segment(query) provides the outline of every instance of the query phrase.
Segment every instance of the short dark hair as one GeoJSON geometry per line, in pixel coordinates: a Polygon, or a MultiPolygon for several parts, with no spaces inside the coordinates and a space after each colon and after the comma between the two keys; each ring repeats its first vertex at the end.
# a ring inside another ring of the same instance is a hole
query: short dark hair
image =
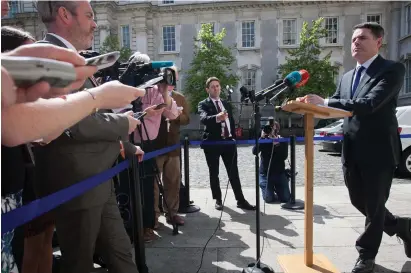
{"type": "Polygon", "coordinates": [[[375,22],[367,22],[359,24],[358,24],[353,27],[353,30],[360,29],[369,29],[375,38],[379,38],[384,37],[384,28],[379,24],[375,22]]]}
{"type": "Polygon", "coordinates": [[[55,22],[58,12],[59,8],[62,7],[66,8],[69,11],[74,14],[78,5],[78,2],[73,0],[67,1],[59,1],[55,0],[49,1],[37,0],[36,7],[36,8],[41,19],[43,23],[47,26],[52,23],[55,22]]]}
{"type": "Polygon", "coordinates": [[[34,42],[35,42],[35,39],[30,33],[18,28],[13,27],[9,26],[4,26],[2,27],[1,28],[1,52],[9,51],[13,50],[22,45],[26,42],[30,40],[34,42]]]}
{"type": "Polygon", "coordinates": [[[206,88],[209,88],[209,85],[212,83],[210,82],[217,81],[219,84],[220,82],[220,80],[216,77],[211,77],[207,79],[206,82],[206,88]]]}

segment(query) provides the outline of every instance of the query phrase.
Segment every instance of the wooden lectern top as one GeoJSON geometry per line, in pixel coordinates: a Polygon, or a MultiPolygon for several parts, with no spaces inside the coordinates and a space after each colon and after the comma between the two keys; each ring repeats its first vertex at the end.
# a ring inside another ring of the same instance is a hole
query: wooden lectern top
{"type": "Polygon", "coordinates": [[[351,112],[335,108],[319,105],[310,104],[297,101],[288,101],[285,105],[281,107],[282,110],[299,114],[303,115],[308,114],[313,114],[315,118],[330,119],[328,118],[339,118],[352,116],[351,112]]]}

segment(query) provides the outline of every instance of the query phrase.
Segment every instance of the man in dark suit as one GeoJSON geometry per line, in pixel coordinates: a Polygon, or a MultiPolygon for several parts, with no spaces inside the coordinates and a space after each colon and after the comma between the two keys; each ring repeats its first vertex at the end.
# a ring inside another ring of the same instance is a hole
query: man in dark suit
{"type": "MultiPolygon", "coordinates": [[[[130,240],[126,233],[116,200],[114,185],[111,179],[62,205],[53,211],[59,243],[62,254],[62,264],[60,273],[89,273],[93,267],[93,255],[95,251],[102,256],[107,265],[109,272],[138,272],[137,268],[132,259],[132,249],[130,240]]],[[[143,152],[128,142],[129,135],[136,127],[139,122],[129,115],[121,114],[114,114],[109,110],[99,110],[92,113],[49,144],[36,149],[36,181],[35,190],[42,196],[47,195],[75,184],[83,180],[94,176],[112,167],[115,163],[120,152],[120,142],[122,140],[126,154],[136,154],[143,152]]],[[[71,48],[76,51],[83,50],[90,48],[96,26],[94,19],[94,14],[89,1],[38,1],[37,6],[38,11],[49,32],[43,42],[51,43],[63,47],[71,48]]],[[[92,88],[96,85],[92,78],[83,85],[87,88],[92,88]]]]}
{"type": "Polygon", "coordinates": [[[372,272],[375,264],[375,260],[384,232],[390,236],[396,235],[403,240],[407,257],[411,257],[411,219],[394,216],[385,208],[385,204],[388,199],[394,172],[399,162],[402,150],[398,130],[398,124],[395,113],[398,96],[403,84],[405,69],[403,64],[385,59],[378,54],[384,35],[384,29],[377,23],[363,23],[354,27],[351,49],[353,58],[358,62],[356,68],[343,75],[335,94],[331,97],[325,100],[316,95],[308,95],[300,100],[309,103],[325,105],[353,112],[352,117],[345,118],[343,128],[344,134],[342,158],[344,178],[349,192],[351,202],[366,218],[364,231],[356,242],[356,248],[360,254],[352,273],[365,273],[372,272]]]}
{"type": "Polygon", "coordinates": [[[235,124],[231,106],[225,101],[220,99],[221,88],[219,79],[212,77],[206,81],[206,90],[209,95],[209,97],[198,104],[198,111],[200,115],[200,121],[205,127],[203,138],[204,141],[202,147],[204,151],[209,170],[211,188],[213,197],[216,201],[215,207],[218,211],[223,209],[222,198],[219,179],[219,160],[221,155],[237,202],[237,207],[248,210],[255,210],[255,206],[250,205],[245,199],[242,192],[237,163],[237,152],[235,140],[235,124]],[[208,145],[206,141],[220,141],[224,140],[232,143],[229,145],[208,145]]]}

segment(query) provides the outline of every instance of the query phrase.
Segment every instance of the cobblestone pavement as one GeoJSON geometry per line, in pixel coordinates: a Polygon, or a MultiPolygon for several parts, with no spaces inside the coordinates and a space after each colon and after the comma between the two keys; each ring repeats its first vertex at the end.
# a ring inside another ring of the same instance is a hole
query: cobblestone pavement
{"type": "MultiPolygon", "coordinates": [[[[314,145],[314,185],[329,186],[344,185],[341,164],[341,157],[338,155],[320,151],[322,145],[314,145]]],[[[209,187],[209,174],[203,150],[198,147],[191,147],[189,153],[190,187],[195,188],[204,188],[209,187]]],[[[241,182],[243,187],[255,187],[255,163],[254,156],[251,151],[252,146],[238,146],[238,166],[241,182]]],[[[296,150],[296,167],[297,169],[296,184],[298,186],[304,185],[304,145],[297,145],[296,150]]],[[[223,188],[228,179],[224,164],[220,158],[220,182],[221,188],[223,188]]],[[[411,178],[395,178],[393,181],[394,184],[407,183],[411,183],[411,178]]]]}

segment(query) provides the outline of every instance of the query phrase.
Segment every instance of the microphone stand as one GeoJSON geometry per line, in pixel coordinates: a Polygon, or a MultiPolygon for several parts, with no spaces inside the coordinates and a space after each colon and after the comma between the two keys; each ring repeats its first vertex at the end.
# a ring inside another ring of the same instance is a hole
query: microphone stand
{"type": "Polygon", "coordinates": [[[255,170],[256,206],[256,263],[250,263],[247,267],[243,269],[242,273],[274,273],[273,269],[266,265],[261,263],[260,250],[260,202],[259,179],[259,155],[260,151],[259,146],[259,139],[261,127],[261,117],[259,101],[256,101],[255,94],[250,94],[250,100],[253,104],[254,126],[255,142],[256,140],[255,147],[255,170]]]}

